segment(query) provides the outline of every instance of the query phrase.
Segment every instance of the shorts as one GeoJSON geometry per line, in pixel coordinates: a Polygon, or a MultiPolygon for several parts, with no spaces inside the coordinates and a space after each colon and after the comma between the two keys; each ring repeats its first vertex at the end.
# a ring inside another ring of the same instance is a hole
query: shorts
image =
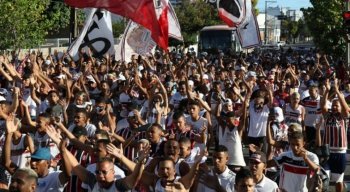
{"type": "Polygon", "coordinates": [[[313,127],[306,126],[305,128],[306,136],[306,141],[308,142],[315,141],[316,137],[316,129],[313,127]]]}
{"type": "Polygon", "coordinates": [[[347,159],[346,158],[346,153],[330,153],[329,159],[328,160],[324,168],[326,169],[324,170],[330,170],[331,175],[330,176],[330,180],[334,182],[343,182],[344,173],[346,168],[347,159]]]}

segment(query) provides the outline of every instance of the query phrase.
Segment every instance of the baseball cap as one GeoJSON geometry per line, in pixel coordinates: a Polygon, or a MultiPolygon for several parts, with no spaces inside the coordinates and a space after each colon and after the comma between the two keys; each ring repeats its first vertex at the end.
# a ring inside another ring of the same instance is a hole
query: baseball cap
{"type": "Polygon", "coordinates": [[[226,99],[225,100],[224,105],[232,105],[232,100],[228,98],[226,99]]]}
{"type": "Polygon", "coordinates": [[[31,155],[31,159],[46,160],[51,160],[51,156],[50,149],[48,148],[39,148],[31,155]]]}
{"type": "Polygon", "coordinates": [[[281,122],[284,120],[283,110],[279,107],[274,107],[274,110],[275,120],[280,123],[281,122]]]}
{"type": "Polygon", "coordinates": [[[257,76],[255,72],[253,71],[249,71],[247,75],[247,77],[256,77],[257,76]]]}
{"type": "Polygon", "coordinates": [[[203,79],[209,79],[209,76],[206,74],[204,74],[203,77],[203,79]]]}
{"type": "Polygon", "coordinates": [[[0,102],[5,101],[6,101],[6,98],[2,96],[0,96],[0,102]]]}
{"type": "Polygon", "coordinates": [[[263,152],[259,151],[254,151],[256,152],[252,153],[249,159],[253,161],[261,163],[265,163],[266,165],[266,156],[263,152]]]}

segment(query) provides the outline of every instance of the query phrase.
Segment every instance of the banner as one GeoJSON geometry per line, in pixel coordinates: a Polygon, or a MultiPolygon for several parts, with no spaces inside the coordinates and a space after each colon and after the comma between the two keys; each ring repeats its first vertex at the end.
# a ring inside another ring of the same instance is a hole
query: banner
{"type": "Polygon", "coordinates": [[[79,60],[79,50],[84,48],[86,52],[89,47],[95,57],[100,57],[108,53],[113,56],[115,52],[114,45],[114,40],[112,31],[111,16],[109,12],[95,8],[92,8],[87,18],[83,29],[78,37],[71,45],[68,50],[69,55],[75,60],[79,60]]]}
{"type": "Polygon", "coordinates": [[[236,34],[241,44],[242,48],[249,48],[261,45],[260,33],[256,19],[256,17],[253,12],[252,2],[249,0],[217,0],[217,5],[219,16],[228,26],[237,28],[236,34]]]}
{"type": "Polygon", "coordinates": [[[130,19],[146,28],[151,31],[152,38],[159,46],[165,50],[167,50],[168,46],[168,27],[167,18],[168,0],[105,0],[101,1],[95,0],[65,0],[65,4],[66,3],[71,6],[81,8],[93,7],[98,8],[102,8],[119,15],[130,19]]]}
{"type": "MultiPolygon", "coordinates": [[[[151,35],[150,31],[142,26],[134,22],[130,21],[129,22],[124,32],[124,34],[117,48],[116,52],[115,59],[118,60],[129,62],[131,61],[131,55],[140,55],[145,56],[149,53],[155,48],[156,44],[151,35]]],[[[169,37],[171,37],[181,41],[183,41],[183,37],[181,33],[181,29],[176,15],[174,10],[170,2],[168,2],[168,29],[169,37]]]]}
{"type": "Polygon", "coordinates": [[[168,17],[169,37],[171,37],[180,41],[183,41],[183,37],[181,33],[181,28],[179,23],[175,12],[173,8],[173,7],[169,1],[168,4],[168,8],[169,6],[168,13],[168,17]]]}
{"type": "Polygon", "coordinates": [[[237,26],[244,20],[246,12],[245,1],[247,0],[217,0],[217,7],[220,19],[226,23],[229,27],[235,27],[237,26]]]}
{"type": "Polygon", "coordinates": [[[249,20],[244,25],[240,25],[238,29],[237,27],[237,35],[241,44],[242,48],[250,48],[258,46],[261,46],[261,40],[259,28],[257,21],[255,16],[251,16],[249,20]]]}
{"type": "Polygon", "coordinates": [[[118,60],[129,62],[131,61],[131,56],[134,55],[140,55],[144,56],[151,52],[152,50],[156,45],[151,36],[151,32],[142,26],[130,20],[124,32],[124,34],[117,48],[115,56],[115,59],[118,60]]]}

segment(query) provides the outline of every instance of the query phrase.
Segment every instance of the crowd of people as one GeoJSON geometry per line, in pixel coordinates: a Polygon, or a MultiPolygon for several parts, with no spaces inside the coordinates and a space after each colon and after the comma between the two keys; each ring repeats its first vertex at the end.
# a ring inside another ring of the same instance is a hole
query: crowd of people
{"type": "Polygon", "coordinates": [[[55,53],[47,55],[37,52],[28,53],[24,58],[19,58],[15,53],[0,55],[0,141],[1,147],[0,190],[21,192],[36,191],[42,192],[55,191],[77,192],[84,191],[138,191],[142,192],[151,191],[239,191],[275,192],[326,191],[321,171],[325,170],[338,192],[345,191],[344,174],[346,168],[347,136],[350,96],[349,74],[343,62],[314,50],[300,52],[290,49],[269,51],[256,49],[252,52],[234,54],[219,52],[215,54],[187,52],[176,50],[167,52],[159,51],[144,57],[133,55],[130,62],[115,61],[111,56],[96,57],[89,51],[81,51],[79,60],[75,61],[66,54],[55,53]],[[249,156],[244,150],[249,149],[249,156]]]}

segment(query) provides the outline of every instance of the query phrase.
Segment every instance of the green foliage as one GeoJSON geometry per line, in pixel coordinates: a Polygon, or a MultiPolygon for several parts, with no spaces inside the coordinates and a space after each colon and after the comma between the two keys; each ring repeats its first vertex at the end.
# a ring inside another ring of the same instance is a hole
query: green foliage
{"type": "Polygon", "coordinates": [[[117,38],[121,35],[123,34],[127,24],[127,21],[126,21],[123,19],[112,23],[113,35],[116,39],[117,38]]]}
{"type": "Polygon", "coordinates": [[[312,7],[306,9],[302,9],[307,25],[314,40],[315,45],[322,51],[328,54],[332,54],[338,56],[343,56],[345,52],[345,39],[344,41],[345,32],[343,29],[342,19],[343,5],[343,0],[310,0],[312,7]]]}
{"type": "Polygon", "coordinates": [[[62,2],[47,0],[0,0],[0,15],[2,15],[0,22],[0,49],[6,49],[11,48],[15,49],[24,48],[28,48],[40,45],[43,41],[49,30],[62,28],[67,26],[69,21],[69,10],[62,2]]]}
{"type": "Polygon", "coordinates": [[[199,31],[205,26],[223,24],[223,22],[219,19],[218,14],[216,9],[203,1],[197,1],[183,0],[181,5],[175,7],[175,11],[177,15],[181,28],[182,34],[184,38],[184,43],[186,47],[197,42],[196,36],[197,36],[199,31]]]}

